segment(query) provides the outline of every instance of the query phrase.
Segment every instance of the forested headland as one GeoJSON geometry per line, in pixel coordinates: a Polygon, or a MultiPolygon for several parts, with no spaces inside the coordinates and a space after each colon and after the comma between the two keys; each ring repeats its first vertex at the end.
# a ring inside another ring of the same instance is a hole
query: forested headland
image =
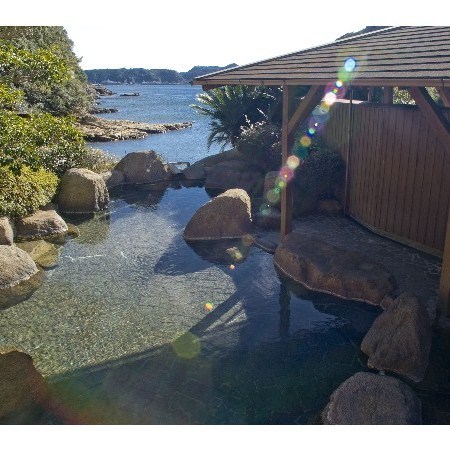
{"type": "Polygon", "coordinates": [[[187,72],[178,72],[174,70],[164,69],[125,68],[113,69],[98,69],[84,70],[89,82],[97,84],[188,84],[193,78],[218,71],[234,67],[237,64],[231,64],[223,67],[217,66],[195,66],[187,72]]]}

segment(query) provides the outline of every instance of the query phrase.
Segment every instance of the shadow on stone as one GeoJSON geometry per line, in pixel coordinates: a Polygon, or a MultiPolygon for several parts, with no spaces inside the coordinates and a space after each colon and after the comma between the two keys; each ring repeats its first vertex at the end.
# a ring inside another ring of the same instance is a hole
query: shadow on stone
{"type": "Polygon", "coordinates": [[[0,311],[5,310],[11,307],[23,302],[27,300],[31,297],[35,290],[39,288],[46,278],[46,275],[44,271],[40,270],[34,275],[29,279],[9,288],[0,290],[0,311]]]}

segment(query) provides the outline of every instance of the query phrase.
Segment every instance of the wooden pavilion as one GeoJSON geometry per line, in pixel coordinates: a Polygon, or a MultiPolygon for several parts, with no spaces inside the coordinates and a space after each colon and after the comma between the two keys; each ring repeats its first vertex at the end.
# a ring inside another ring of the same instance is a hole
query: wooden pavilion
{"type": "MultiPolygon", "coordinates": [[[[326,93],[343,83],[350,93],[355,88],[383,87],[383,104],[343,102],[335,102],[330,110],[330,117],[325,128],[325,136],[329,145],[339,151],[347,164],[344,201],[344,212],[374,231],[396,240],[442,257],[442,264],[438,308],[445,316],[450,316],[450,79],[450,27],[403,27],[386,27],[376,31],[338,40],[331,43],[196,78],[191,82],[207,90],[226,85],[277,85],[283,87],[282,164],[286,164],[294,141],[293,137],[299,126],[309,118],[326,93]],[[417,106],[393,105],[393,87],[408,89],[417,106]],[[293,94],[296,86],[309,86],[309,90],[297,105],[293,94]],[[438,106],[426,88],[437,87],[443,107],[438,106]]],[[[281,197],[281,236],[292,231],[292,189],[289,183],[281,197]]]]}

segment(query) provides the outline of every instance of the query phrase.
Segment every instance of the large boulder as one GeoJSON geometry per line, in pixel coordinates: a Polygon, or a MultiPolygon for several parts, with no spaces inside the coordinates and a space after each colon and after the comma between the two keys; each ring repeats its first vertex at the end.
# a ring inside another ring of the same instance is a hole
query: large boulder
{"type": "Polygon", "coordinates": [[[44,402],[48,394],[47,388],[44,380],[42,376],[36,369],[31,358],[28,354],[17,351],[11,351],[6,353],[0,354],[0,420],[15,423],[26,418],[35,407],[44,402]]]}
{"type": "Polygon", "coordinates": [[[253,226],[251,216],[251,208],[250,199],[247,193],[241,189],[231,189],[214,198],[198,209],[187,225],[184,231],[184,238],[187,240],[208,240],[223,239],[240,238],[252,231],[253,226]]]}
{"type": "Polygon", "coordinates": [[[331,396],[330,401],[322,413],[323,424],[336,425],[415,425],[422,423],[421,412],[421,403],[412,389],[407,385],[396,378],[364,372],[358,372],[341,384],[331,396]]]}
{"type": "Polygon", "coordinates": [[[432,338],[432,331],[426,307],[415,297],[405,293],[391,302],[390,306],[375,321],[362,341],[361,350],[369,356],[368,367],[395,372],[417,382],[421,381],[424,377],[428,364],[432,338]]]}
{"type": "Polygon", "coordinates": [[[205,183],[205,189],[212,189],[222,190],[235,189],[243,189],[252,194],[256,194],[262,192],[264,180],[264,174],[259,167],[245,161],[239,160],[231,160],[218,163],[208,171],[205,183]]]}
{"type": "Polygon", "coordinates": [[[58,215],[54,209],[48,210],[39,210],[30,215],[20,219],[16,222],[17,238],[22,240],[35,239],[56,235],[59,235],[67,233],[68,227],[64,220],[58,215]]]}
{"type": "Polygon", "coordinates": [[[0,216],[0,245],[12,245],[14,240],[14,230],[12,221],[7,217],[6,216],[2,216],[1,218],[0,216]]]}
{"type": "Polygon", "coordinates": [[[124,181],[124,177],[123,173],[117,170],[113,170],[111,171],[107,171],[100,174],[108,188],[112,188],[121,185],[124,181]]]}
{"type": "Polygon", "coordinates": [[[58,197],[59,210],[68,213],[91,213],[100,211],[106,209],[109,203],[109,194],[105,182],[101,176],[87,169],[70,169],[64,175],[61,180],[60,187],[60,191],[58,197]]]}
{"type": "Polygon", "coordinates": [[[297,282],[312,290],[331,294],[342,298],[367,302],[378,306],[385,296],[391,294],[396,288],[396,283],[392,274],[380,264],[362,255],[332,245],[324,241],[305,236],[297,232],[293,232],[284,237],[277,249],[274,258],[274,264],[280,271],[297,282]]]}
{"type": "Polygon", "coordinates": [[[156,152],[151,150],[149,151],[144,151],[129,153],[116,165],[115,170],[122,172],[126,183],[140,184],[147,183],[152,183],[170,179],[171,176],[170,171],[156,152]]]}
{"type": "Polygon", "coordinates": [[[24,251],[14,246],[4,245],[0,245],[0,289],[5,289],[16,285],[28,279],[38,272],[38,268],[32,258],[24,251]]]}

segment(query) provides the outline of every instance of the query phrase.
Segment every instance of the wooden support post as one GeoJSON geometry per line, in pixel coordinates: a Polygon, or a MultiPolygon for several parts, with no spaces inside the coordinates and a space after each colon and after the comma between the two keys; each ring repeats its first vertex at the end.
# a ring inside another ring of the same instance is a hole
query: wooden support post
{"type": "MultiPolygon", "coordinates": [[[[280,234],[282,238],[292,231],[292,218],[293,196],[292,187],[291,183],[287,183],[286,188],[281,190],[281,221],[280,234]]],[[[283,87],[282,121],[282,137],[281,141],[282,147],[282,166],[286,165],[289,155],[289,132],[288,128],[289,120],[289,99],[293,88],[285,84],[283,87]]]]}
{"type": "Polygon", "coordinates": [[[442,102],[445,108],[446,107],[450,107],[450,90],[447,88],[439,88],[438,91],[442,102]]]}
{"type": "MultiPolygon", "coordinates": [[[[294,132],[299,124],[305,121],[322,98],[324,94],[324,86],[311,86],[305,97],[301,100],[300,104],[292,115],[289,108],[291,98],[296,87],[284,84],[283,87],[283,108],[282,131],[282,137],[281,141],[282,147],[282,166],[286,165],[293,142],[294,132]]],[[[280,235],[283,237],[292,231],[293,188],[291,183],[288,183],[285,189],[281,190],[281,222],[280,235]]]]}
{"type": "MultiPolygon", "coordinates": [[[[425,88],[408,88],[409,91],[413,97],[416,103],[422,112],[424,117],[435,131],[448,153],[450,153],[450,124],[434,101],[427,92],[425,88]]],[[[446,316],[450,316],[450,211],[449,213],[444,250],[441,271],[439,294],[438,310],[446,316]]]]}
{"type": "Polygon", "coordinates": [[[393,103],[393,87],[383,87],[383,99],[382,103],[388,105],[392,105],[393,103]]]}

